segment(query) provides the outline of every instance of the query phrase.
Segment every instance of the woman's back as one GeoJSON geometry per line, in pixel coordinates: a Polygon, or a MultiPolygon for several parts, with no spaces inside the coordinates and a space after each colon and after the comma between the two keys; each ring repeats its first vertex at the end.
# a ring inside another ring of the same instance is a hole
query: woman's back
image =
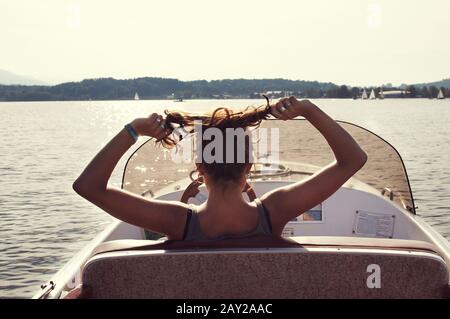
{"type": "Polygon", "coordinates": [[[198,213],[198,212],[195,206],[191,205],[188,212],[188,216],[186,220],[185,230],[183,236],[183,240],[188,241],[213,241],[226,239],[233,238],[244,238],[259,235],[272,235],[272,232],[270,218],[268,213],[261,201],[257,197],[255,200],[256,205],[257,221],[256,226],[251,230],[244,233],[238,234],[234,232],[229,234],[224,234],[213,238],[209,238],[203,231],[200,222],[199,215],[203,213],[198,213]]]}

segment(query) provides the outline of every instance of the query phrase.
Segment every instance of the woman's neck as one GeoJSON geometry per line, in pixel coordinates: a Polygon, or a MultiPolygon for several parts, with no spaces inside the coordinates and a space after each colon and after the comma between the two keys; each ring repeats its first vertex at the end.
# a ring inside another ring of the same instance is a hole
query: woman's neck
{"type": "Polygon", "coordinates": [[[223,212],[229,215],[234,211],[239,212],[244,207],[248,206],[248,203],[244,199],[242,195],[242,187],[241,183],[229,183],[225,185],[213,185],[208,188],[208,199],[204,206],[205,210],[210,213],[214,213],[219,214],[223,212]]]}

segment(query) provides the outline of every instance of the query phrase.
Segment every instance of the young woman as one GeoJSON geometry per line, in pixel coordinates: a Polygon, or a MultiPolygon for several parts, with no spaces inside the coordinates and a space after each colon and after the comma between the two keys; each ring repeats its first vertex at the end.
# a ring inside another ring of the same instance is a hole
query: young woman
{"type": "Polygon", "coordinates": [[[135,135],[150,136],[168,146],[174,143],[169,136],[174,127],[174,123],[184,126],[192,125],[193,117],[177,113],[167,113],[165,118],[155,113],[146,118],[138,118],[131,122],[129,126],[118,133],[93,159],[73,185],[74,191],[113,216],[126,222],[147,229],[165,234],[169,239],[198,241],[215,240],[230,237],[243,237],[260,234],[280,236],[285,225],[295,217],[322,202],[335,192],[366,163],[367,156],[353,138],[338,124],[318,107],[307,100],[300,101],[290,96],[264,108],[241,112],[235,112],[225,109],[218,109],[210,116],[204,116],[203,127],[215,127],[220,129],[257,126],[271,115],[282,120],[289,120],[299,116],[306,118],[325,138],[335,155],[335,160],[305,180],[270,191],[252,202],[246,201],[241,194],[246,185],[246,178],[251,168],[251,162],[237,163],[198,163],[197,168],[208,190],[209,195],[206,202],[197,207],[176,201],[166,201],[147,199],[123,190],[108,186],[108,181],[114,168],[121,157],[135,141],[135,135]]]}

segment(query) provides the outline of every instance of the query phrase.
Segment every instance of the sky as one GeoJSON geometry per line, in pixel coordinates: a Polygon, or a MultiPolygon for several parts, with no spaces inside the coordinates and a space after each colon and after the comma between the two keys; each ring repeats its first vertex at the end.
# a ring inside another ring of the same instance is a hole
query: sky
{"type": "Polygon", "coordinates": [[[132,78],[147,76],[169,77],[184,80],[239,78],[284,78],[296,80],[313,80],[359,86],[428,82],[450,77],[449,0],[412,1],[408,0],[230,0],[117,0],[113,1],[97,0],[74,1],[58,0],[0,0],[0,68],[17,74],[30,76],[51,84],[99,77],[132,78]]]}

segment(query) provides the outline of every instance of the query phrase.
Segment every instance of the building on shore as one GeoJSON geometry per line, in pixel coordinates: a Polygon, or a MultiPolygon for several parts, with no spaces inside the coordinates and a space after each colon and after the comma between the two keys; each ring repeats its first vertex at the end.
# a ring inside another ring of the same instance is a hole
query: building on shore
{"type": "MultiPolygon", "coordinates": [[[[271,99],[277,99],[287,97],[294,95],[295,95],[293,91],[289,91],[277,90],[279,91],[274,91],[258,92],[254,92],[249,95],[250,98],[259,98],[265,95],[271,99]]],[[[300,92],[295,92],[298,93],[302,93],[300,92]]]]}
{"type": "Polygon", "coordinates": [[[407,97],[410,93],[409,91],[403,90],[392,90],[388,91],[383,91],[383,95],[385,99],[394,98],[402,98],[407,97]]]}

